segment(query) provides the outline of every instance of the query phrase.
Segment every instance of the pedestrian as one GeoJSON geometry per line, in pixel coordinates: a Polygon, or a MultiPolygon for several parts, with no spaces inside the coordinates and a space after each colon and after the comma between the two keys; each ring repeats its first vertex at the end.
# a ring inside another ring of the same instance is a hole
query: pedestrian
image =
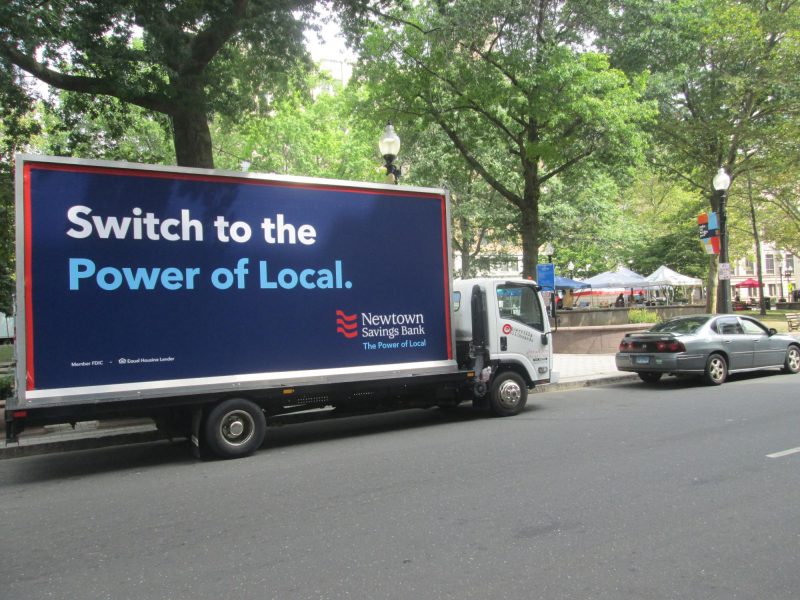
{"type": "Polygon", "coordinates": [[[625,305],[624,294],[620,293],[615,302],[615,306],[618,307],[624,307],[625,305]]]}

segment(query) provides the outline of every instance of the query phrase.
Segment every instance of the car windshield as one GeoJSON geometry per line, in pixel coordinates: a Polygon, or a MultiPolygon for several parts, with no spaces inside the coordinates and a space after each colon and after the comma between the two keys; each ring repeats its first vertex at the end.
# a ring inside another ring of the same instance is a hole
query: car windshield
{"type": "Polygon", "coordinates": [[[651,328],[651,331],[658,332],[663,332],[684,333],[689,334],[696,333],[703,325],[707,323],[710,317],[688,317],[669,320],[658,324],[651,328]]]}

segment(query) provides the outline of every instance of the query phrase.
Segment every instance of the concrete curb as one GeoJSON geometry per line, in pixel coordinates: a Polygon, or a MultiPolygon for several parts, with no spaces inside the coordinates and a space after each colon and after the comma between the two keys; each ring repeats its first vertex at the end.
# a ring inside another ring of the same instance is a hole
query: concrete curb
{"type": "Polygon", "coordinates": [[[534,388],[533,392],[538,394],[573,390],[588,387],[594,387],[638,380],[638,376],[634,373],[612,374],[605,376],[597,376],[590,379],[575,379],[563,381],[538,388],[534,388]]]}
{"type": "MultiPolygon", "coordinates": [[[[165,439],[152,424],[130,424],[117,427],[112,426],[95,429],[51,433],[40,435],[23,436],[18,443],[0,446],[0,460],[72,451],[95,449],[132,444],[146,443],[165,439]]],[[[612,384],[630,381],[638,377],[634,374],[612,374],[584,379],[578,378],[535,388],[531,394],[543,394],[612,384]]]]}

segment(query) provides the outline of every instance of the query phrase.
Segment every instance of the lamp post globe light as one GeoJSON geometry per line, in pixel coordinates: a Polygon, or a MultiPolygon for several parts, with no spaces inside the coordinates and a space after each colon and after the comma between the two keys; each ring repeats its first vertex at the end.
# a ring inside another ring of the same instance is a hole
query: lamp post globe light
{"type": "Polygon", "coordinates": [[[548,259],[548,263],[553,263],[553,257],[555,253],[553,245],[550,241],[545,243],[539,249],[539,253],[545,255],[548,259]]]}
{"type": "MultiPolygon", "coordinates": [[[[727,191],[731,182],[730,176],[726,172],[724,168],[720,168],[712,181],[715,192],[719,195],[719,205],[720,248],[719,263],[720,272],[723,269],[729,269],[727,223],[726,207],[727,195],[727,191]]],[[[721,309],[722,313],[731,313],[731,299],[729,274],[726,274],[724,278],[721,277],[719,283],[719,292],[722,298],[721,309]]]]}
{"type": "Polygon", "coordinates": [[[393,163],[399,153],[401,142],[399,136],[397,135],[391,122],[388,122],[379,140],[378,144],[381,155],[384,159],[387,176],[392,178],[392,182],[397,184],[401,175],[401,169],[393,163]]]}

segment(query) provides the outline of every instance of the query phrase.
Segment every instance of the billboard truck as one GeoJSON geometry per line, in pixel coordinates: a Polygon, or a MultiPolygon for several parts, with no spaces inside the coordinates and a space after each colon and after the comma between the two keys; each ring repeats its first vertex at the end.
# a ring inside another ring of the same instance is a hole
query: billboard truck
{"type": "Polygon", "coordinates": [[[120,417],[150,417],[169,436],[187,436],[198,453],[227,458],[249,455],[261,445],[269,424],[406,408],[454,406],[467,400],[497,416],[512,416],[524,408],[529,388],[552,381],[550,327],[536,282],[483,279],[452,281],[448,195],[435,189],[23,155],[18,155],[16,166],[17,243],[16,394],[5,406],[7,442],[14,442],[26,426],[120,417]]]}

